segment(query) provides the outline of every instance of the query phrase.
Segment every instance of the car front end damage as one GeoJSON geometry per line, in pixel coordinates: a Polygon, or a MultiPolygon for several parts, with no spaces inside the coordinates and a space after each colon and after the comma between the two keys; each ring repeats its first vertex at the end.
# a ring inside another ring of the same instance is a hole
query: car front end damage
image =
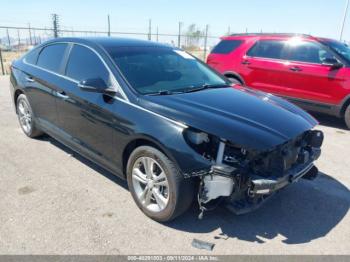
{"type": "Polygon", "coordinates": [[[218,139],[217,137],[208,135],[205,133],[193,130],[186,130],[184,136],[188,143],[200,154],[212,163],[211,169],[186,174],[187,177],[199,177],[200,183],[198,194],[198,201],[201,212],[200,219],[204,211],[213,209],[219,203],[224,202],[228,209],[237,214],[243,214],[251,211],[257,208],[276,192],[290,184],[297,181],[301,178],[312,180],[316,178],[318,174],[318,170],[313,163],[320,157],[323,138],[323,132],[315,130],[309,130],[294,138],[269,150],[261,151],[243,148],[226,140],[218,139]]]}

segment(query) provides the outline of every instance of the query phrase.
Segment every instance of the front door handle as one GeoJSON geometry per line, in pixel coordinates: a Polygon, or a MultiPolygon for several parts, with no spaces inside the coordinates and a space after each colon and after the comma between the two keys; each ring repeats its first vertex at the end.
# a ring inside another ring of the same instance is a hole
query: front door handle
{"type": "Polygon", "coordinates": [[[30,76],[28,76],[24,79],[28,82],[35,82],[35,80],[30,76]]]}
{"type": "Polygon", "coordinates": [[[58,97],[64,99],[68,99],[69,97],[69,95],[68,97],[64,91],[56,91],[57,98],[58,97]]]}
{"type": "Polygon", "coordinates": [[[249,65],[252,63],[250,61],[246,60],[245,60],[241,62],[241,64],[245,65],[249,65]]]}
{"type": "Polygon", "coordinates": [[[299,72],[303,70],[299,67],[296,66],[294,67],[289,68],[289,70],[293,71],[294,72],[299,72]]]}

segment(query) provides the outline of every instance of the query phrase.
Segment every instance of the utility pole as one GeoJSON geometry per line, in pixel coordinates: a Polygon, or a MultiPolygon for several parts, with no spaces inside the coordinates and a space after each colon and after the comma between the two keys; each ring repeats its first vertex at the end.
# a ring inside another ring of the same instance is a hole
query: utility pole
{"type": "Polygon", "coordinates": [[[181,34],[182,24],[184,23],[180,22],[179,21],[179,26],[178,31],[179,29],[178,34],[178,48],[181,48],[181,34]]]}
{"type": "Polygon", "coordinates": [[[37,40],[35,32],[35,29],[33,29],[33,33],[34,45],[37,45],[37,40]]]}
{"type": "Polygon", "coordinates": [[[148,36],[148,40],[151,40],[151,35],[152,25],[152,21],[153,20],[149,19],[149,29],[148,36]]]}
{"type": "Polygon", "coordinates": [[[18,28],[17,32],[18,42],[18,49],[19,49],[21,44],[20,37],[20,32],[18,28]]]}
{"type": "Polygon", "coordinates": [[[207,23],[205,32],[204,47],[204,61],[206,60],[207,48],[207,42],[208,34],[209,26],[207,23]]]}
{"type": "Polygon", "coordinates": [[[229,25],[228,28],[227,35],[230,35],[231,31],[231,29],[229,25]]]}
{"type": "Polygon", "coordinates": [[[11,43],[9,33],[8,27],[6,31],[7,33],[8,46],[11,47],[11,43]]]}
{"type": "Polygon", "coordinates": [[[30,41],[30,45],[32,45],[32,40],[31,29],[30,22],[28,25],[29,35],[30,41]]]}
{"type": "Polygon", "coordinates": [[[108,13],[108,36],[110,37],[111,36],[110,27],[110,16],[108,13]]]}
{"type": "Polygon", "coordinates": [[[52,14],[53,29],[54,37],[55,38],[57,38],[59,34],[59,18],[58,14],[52,14]]]}
{"type": "Polygon", "coordinates": [[[349,4],[350,1],[348,0],[347,0],[345,9],[342,23],[340,35],[340,41],[342,41],[344,29],[347,16],[347,15],[349,4]]]}
{"type": "Polygon", "coordinates": [[[0,61],[1,65],[2,75],[5,75],[4,67],[3,62],[2,53],[1,48],[1,44],[0,46],[0,61]]]}
{"type": "Polygon", "coordinates": [[[157,25],[156,32],[156,41],[159,42],[159,36],[158,27],[157,25]]]}

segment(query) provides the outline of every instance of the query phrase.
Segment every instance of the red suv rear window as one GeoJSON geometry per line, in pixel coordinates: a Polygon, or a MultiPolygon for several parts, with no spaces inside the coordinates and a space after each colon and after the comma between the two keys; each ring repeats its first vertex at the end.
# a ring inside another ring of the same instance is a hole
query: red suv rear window
{"type": "Polygon", "coordinates": [[[211,53],[214,54],[227,54],[233,51],[239,47],[243,42],[242,40],[222,40],[221,42],[214,47],[211,53]]]}

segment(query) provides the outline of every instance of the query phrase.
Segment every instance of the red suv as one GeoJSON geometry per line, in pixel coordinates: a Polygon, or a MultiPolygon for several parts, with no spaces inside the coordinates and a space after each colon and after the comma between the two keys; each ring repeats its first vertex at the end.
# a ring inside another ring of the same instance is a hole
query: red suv
{"type": "Polygon", "coordinates": [[[307,110],[325,113],[344,118],[347,125],[350,129],[350,47],[343,43],[335,40],[304,35],[278,34],[238,34],[224,37],[213,49],[207,60],[208,64],[231,80],[232,82],[281,96],[297,104],[307,110]]]}

